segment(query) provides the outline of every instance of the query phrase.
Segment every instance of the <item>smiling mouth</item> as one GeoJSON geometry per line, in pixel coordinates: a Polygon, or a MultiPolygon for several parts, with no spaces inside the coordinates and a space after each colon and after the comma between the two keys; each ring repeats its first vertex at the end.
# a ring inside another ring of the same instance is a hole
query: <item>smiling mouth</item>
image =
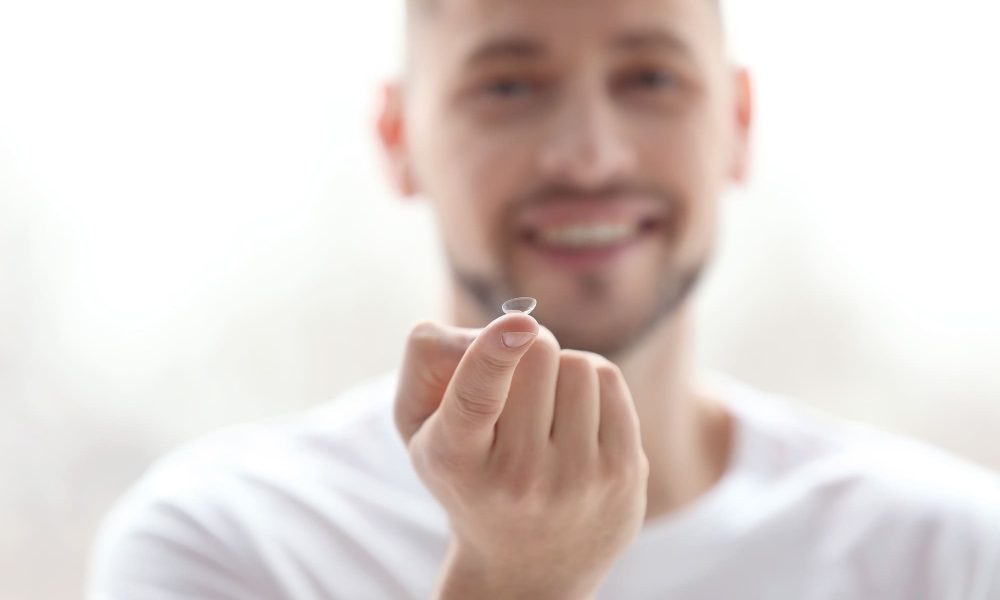
{"type": "Polygon", "coordinates": [[[663,219],[655,217],[643,217],[637,221],[616,223],[610,222],[572,223],[548,226],[524,226],[519,232],[520,240],[538,249],[568,252],[606,249],[626,245],[663,227],[663,219]]]}

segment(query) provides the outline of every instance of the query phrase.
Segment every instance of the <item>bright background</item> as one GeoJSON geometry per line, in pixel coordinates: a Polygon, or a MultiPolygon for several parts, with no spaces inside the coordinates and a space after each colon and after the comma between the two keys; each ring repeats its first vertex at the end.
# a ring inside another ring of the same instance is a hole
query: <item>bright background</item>
{"type": "MultiPolygon", "coordinates": [[[[371,132],[377,84],[398,62],[399,2],[148,0],[4,0],[0,13],[0,598],[71,598],[79,595],[87,548],[100,516],[157,454],[219,425],[311,406],[398,362],[406,329],[417,319],[439,316],[443,272],[432,220],[424,204],[398,202],[385,186],[371,132]]],[[[700,294],[702,362],[823,409],[929,440],[1000,469],[1000,238],[995,231],[1000,214],[999,5],[986,1],[756,0],[729,9],[735,51],[756,73],[758,120],[754,182],[726,200],[722,253],[700,294]]]]}

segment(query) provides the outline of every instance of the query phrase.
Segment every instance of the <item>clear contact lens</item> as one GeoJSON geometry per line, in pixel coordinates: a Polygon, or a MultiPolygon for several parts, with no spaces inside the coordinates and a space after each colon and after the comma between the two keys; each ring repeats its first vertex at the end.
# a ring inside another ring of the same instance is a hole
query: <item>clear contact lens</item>
{"type": "Polygon", "coordinates": [[[537,301],[535,298],[527,297],[520,297],[503,302],[502,309],[505,314],[515,312],[521,312],[526,314],[530,314],[534,310],[537,305],[537,301]]]}

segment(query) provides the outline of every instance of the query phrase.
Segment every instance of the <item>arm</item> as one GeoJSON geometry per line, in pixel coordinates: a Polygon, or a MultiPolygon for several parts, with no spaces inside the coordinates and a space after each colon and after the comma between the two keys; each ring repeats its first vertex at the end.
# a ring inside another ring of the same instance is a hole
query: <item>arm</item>
{"type": "Polygon", "coordinates": [[[92,553],[86,598],[93,600],[252,600],[276,595],[262,591],[260,583],[238,566],[239,562],[217,537],[211,534],[211,524],[198,517],[197,512],[175,503],[143,497],[138,489],[116,506],[102,527],[92,553]]]}

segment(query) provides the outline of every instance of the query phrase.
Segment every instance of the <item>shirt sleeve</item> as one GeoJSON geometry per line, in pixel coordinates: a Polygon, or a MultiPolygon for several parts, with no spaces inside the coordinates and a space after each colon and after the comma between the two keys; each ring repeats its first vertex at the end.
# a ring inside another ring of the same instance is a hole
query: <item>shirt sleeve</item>
{"type": "Polygon", "coordinates": [[[261,563],[260,544],[246,526],[241,490],[237,485],[236,457],[242,456],[251,437],[237,431],[208,437],[175,450],[158,460],[117,502],[104,519],[91,549],[86,587],[86,599],[93,600],[269,600],[284,597],[261,563]]]}
{"type": "Polygon", "coordinates": [[[165,500],[158,501],[133,496],[118,505],[104,523],[93,549],[88,577],[87,598],[91,600],[251,600],[276,597],[240,565],[240,559],[213,531],[212,525],[181,505],[165,500]]]}
{"type": "Polygon", "coordinates": [[[979,551],[980,563],[976,569],[976,574],[973,580],[971,598],[978,600],[993,600],[1000,599],[1000,477],[997,477],[997,488],[998,492],[984,511],[978,529],[981,537],[979,541],[980,553],[979,551]]]}

